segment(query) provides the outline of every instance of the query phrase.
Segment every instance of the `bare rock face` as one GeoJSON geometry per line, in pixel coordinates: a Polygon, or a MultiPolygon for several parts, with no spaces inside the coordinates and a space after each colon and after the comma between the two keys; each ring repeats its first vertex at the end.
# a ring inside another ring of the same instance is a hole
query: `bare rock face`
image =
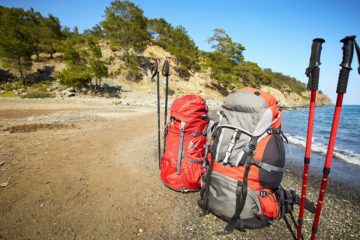
{"type": "Polygon", "coordinates": [[[330,98],[327,96],[321,93],[317,95],[317,102],[322,104],[323,105],[333,105],[333,104],[330,98]]]}
{"type": "Polygon", "coordinates": [[[170,53],[169,53],[159,46],[155,45],[149,45],[151,46],[146,46],[148,47],[144,50],[143,55],[146,57],[161,59],[165,59],[166,57],[170,57],[170,53]]]}
{"type": "MultiPolygon", "coordinates": [[[[281,92],[280,90],[267,86],[263,86],[262,85],[261,90],[269,93],[275,97],[278,101],[278,103],[280,107],[289,108],[297,108],[308,107],[309,103],[310,93],[310,91],[306,91],[301,93],[301,95],[298,94],[290,90],[281,92]]],[[[318,106],[328,105],[332,104],[331,100],[325,95],[321,93],[318,93],[317,96],[317,102],[316,102],[318,106]]]]}

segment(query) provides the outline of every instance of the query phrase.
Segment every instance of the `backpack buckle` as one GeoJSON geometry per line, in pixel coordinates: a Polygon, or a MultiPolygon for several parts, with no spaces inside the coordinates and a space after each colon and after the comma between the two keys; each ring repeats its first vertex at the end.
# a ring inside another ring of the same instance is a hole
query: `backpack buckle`
{"type": "Polygon", "coordinates": [[[238,185],[236,187],[236,196],[241,196],[242,194],[242,184],[238,183],[238,185]]]}

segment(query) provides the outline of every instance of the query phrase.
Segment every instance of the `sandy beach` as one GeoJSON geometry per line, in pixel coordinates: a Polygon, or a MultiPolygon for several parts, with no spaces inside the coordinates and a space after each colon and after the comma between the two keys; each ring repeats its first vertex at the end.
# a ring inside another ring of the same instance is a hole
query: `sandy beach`
{"type": "MultiPolygon", "coordinates": [[[[291,239],[291,235],[283,220],[276,222],[268,228],[257,230],[249,230],[245,233],[237,231],[230,235],[222,236],[217,235],[226,225],[223,221],[210,214],[204,217],[199,216],[201,211],[197,205],[199,193],[182,194],[174,192],[163,186],[159,179],[156,139],[156,109],[148,104],[134,104],[129,100],[123,103],[107,99],[57,98],[55,99],[0,99],[0,239],[264,239],[291,239]]],[[[318,239],[360,239],[360,198],[359,183],[347,184],[330,176],[330,180],[322,214],[318,239]]],[[[283,182],[284,186],[300,191],[302,172],[301,166],[293,161],[288,161],[287,168],[283,182]]],[[[311,173],[308,194],[311,201],[317,199],[321,171],[314,169],[311,173]]],[[[305,213],[304,234],[306,240],[311,234],[312,214],[305,213]]],[[[291,156],[302,158],[301,151],[291,156]]],[[[295,219],[298,212],[297,206],[294,212],[295,219]]]]}

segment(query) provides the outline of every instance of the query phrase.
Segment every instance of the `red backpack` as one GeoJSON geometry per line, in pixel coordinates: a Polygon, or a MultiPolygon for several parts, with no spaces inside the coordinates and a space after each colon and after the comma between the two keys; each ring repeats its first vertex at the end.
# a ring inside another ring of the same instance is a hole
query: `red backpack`
{"type": "Polygon", "coordinates": [[[190,94],[176,99],[173,103],[170,112],[170,119],[165,131],[165,146],[164,153],[161,160],[161,166],[160,177],[163,183],[170,188],[176,191],[180,191],[184,192],[191,191],[196,191],[200,189],[200,180],[203,173],[203,165],[205,158],[205,146],[209,119],[207,114],[208,108],[204,99],[194,94],[190,94]]]}

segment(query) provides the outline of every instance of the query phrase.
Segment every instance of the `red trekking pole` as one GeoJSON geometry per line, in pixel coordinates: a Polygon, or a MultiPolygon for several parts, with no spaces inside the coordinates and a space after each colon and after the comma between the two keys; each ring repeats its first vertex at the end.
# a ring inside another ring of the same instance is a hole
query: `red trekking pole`
{"type": "Polygon", "coordinates": [[[337,99],[329,141],[323,172],[323,174],[316,210],[313,224],[312,229],[311,240],[315,239],[318,228],[321,210],[325,196],[326,186],[327,188],[327,182],[330,171],[333,154],[336,138],[338,126],[339,123],[343,97],[346,91],[349,75],[351,68],[351,64],[353,56],[355,36],[348,36],[341,40],[343,44],[343,56],[342,63],[339,65],[343,68],[340,70],[337,88],[337,99]]]}
{"type": "Polygon", "coordinates": [[[298,219],[297,236],[297,240],[300,240],[302,236],[302,228],[304,213],[306,196],[306,192],[308,180],[308,176],[310,161],[311,149],[313,130],[314,118],[316,102],[316,94],[318,89],[320,68],[319,70],[320,62],[320,57],[322,48],[322,44],[326,41],[320,38],[315,38],[312,44],[310,61],[309,66],[306,70],[306,74],[309,79],[308,83],[308,87],[311,91],[310,103],[308,121],[307,138],[305,151],[303,179],[301,195],[299,215],[298,219]]]}

